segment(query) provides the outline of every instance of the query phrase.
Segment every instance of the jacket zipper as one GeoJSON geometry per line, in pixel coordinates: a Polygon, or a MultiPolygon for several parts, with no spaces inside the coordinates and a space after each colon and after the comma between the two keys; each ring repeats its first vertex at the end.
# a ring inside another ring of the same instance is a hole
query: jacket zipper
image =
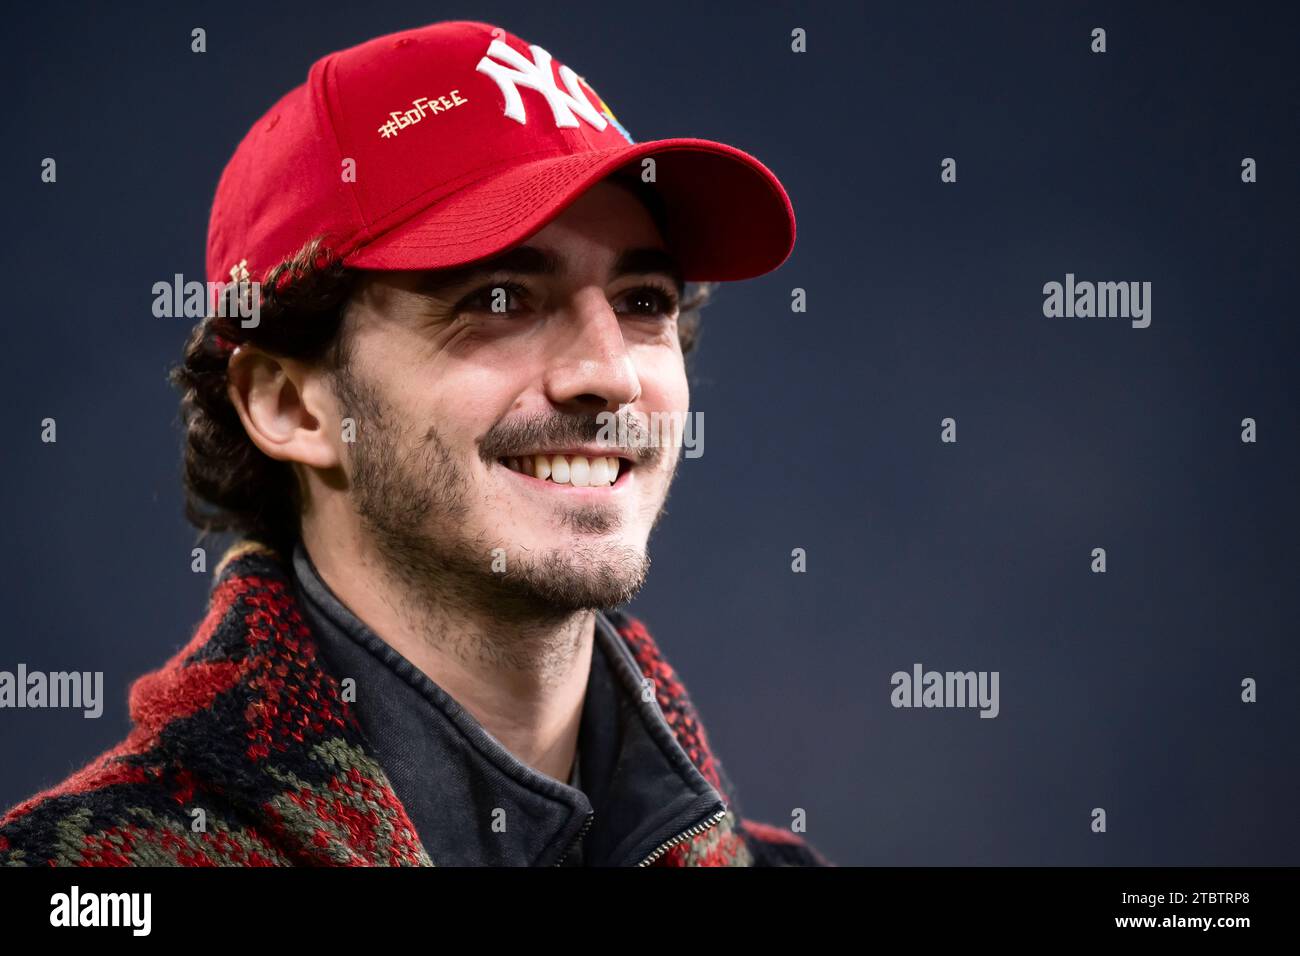
{"type": "MultiPolygon", "coordinates": [[[[639,863],[637,867],[647,867],[674,846],[685,840],[698,835],[719,822],[726,816],[727,811],[725,808],[704,821],[677,835],[657,848],[645,859],[639,863]]],[[[553,866],[559,867],[572,851],[573,847],[582,839],[594,821],[594,812],[588,816],[582,828],[561,857],[553,866]]]]}
{"type": "Polygon", "coordinates": [[[573,847],[577,845],[589,829],[594,821],[594,812],[588,815],[587,819],[579,832],[571,842],[562,855],[553,866],[558,867],[562,866],[565,859],[569,856],[572,851],[573,847]]]}
{"type": "Polygon", "coordinates": [[[718,823],[726,816],[727,811],[725,808],[701,823],[694,826],[661,845],[648,857],[639,863],[638,867],[647,867],[674,846],[689,838],[693,837],[718,823]]]}

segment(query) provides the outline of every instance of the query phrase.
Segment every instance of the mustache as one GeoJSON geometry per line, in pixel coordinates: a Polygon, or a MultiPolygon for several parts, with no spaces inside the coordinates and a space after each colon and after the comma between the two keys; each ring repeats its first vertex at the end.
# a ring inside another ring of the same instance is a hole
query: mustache
{"type": "Polygon", "coordinates": [[[498,422],[479,441],[479,456],[487,464],[493,464],[497,459],[515,457],[539,450],[596,443],[609,451],[629,458],[638,466],[654,465],[662,455],[662,447],[649,441],[649,433],[637,416],[619,411],[611,423],[608,412],[599,419],[595,416],[561,413],[525,417],[498,422]]]}

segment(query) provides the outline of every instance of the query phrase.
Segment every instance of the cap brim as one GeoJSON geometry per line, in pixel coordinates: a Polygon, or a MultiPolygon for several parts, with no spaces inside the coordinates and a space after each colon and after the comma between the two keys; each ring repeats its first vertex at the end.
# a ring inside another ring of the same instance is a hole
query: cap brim
{"type": "Polygon", "coordinates": [[[505,250],[541,229],[591,186],[623,166],[655,156],[655,187],[665,202],[667,242],[688,281],[726,281],[746,279],[767,273],[782,264],[793,249],[796,227],[792,203],[778,179],[762,163],[742,150],[709,140],[678,138],[534,160],[481,178],[440,199],[344,257],[345,264],[361,269],[388,270],[440,269],[463,265],[505,250]]]}

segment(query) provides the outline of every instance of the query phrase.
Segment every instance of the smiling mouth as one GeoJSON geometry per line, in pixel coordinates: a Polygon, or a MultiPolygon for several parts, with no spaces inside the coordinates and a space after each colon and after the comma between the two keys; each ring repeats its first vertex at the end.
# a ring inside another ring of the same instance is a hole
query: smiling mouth
{"type": "Polygon", "coordinates": [[[596,456],[573,454],[541,453],[497,459],[503,466],[520,474],[549,483],[574,487],[589,487],[593,488],[610,487],[631,470],[632,464],[629,460],[613,456],[596,456]]]}

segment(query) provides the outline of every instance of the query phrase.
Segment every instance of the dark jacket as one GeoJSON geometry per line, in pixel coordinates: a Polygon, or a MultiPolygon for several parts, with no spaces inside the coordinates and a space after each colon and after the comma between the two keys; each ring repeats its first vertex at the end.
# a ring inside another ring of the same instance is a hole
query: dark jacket
{"type": "Polygon", "coordinates": [[[293,561],[249,540],[230,549],[217,568],[206,615],[188,644],[160,669],[135,681],[129,694],[133,728],[125,740],[64,781],[12,808],[0,820],[0,865],[372,866],[485,865],[697,866],[830,865],[793,831],[741,819],[732,786],[711,750],[687,692],[639,621],[614,611],[600,614],[579,738],[581,790],[539,773],[515,758],[450,697],[353,617],[318,579],[301,553],[293,561]]]}

